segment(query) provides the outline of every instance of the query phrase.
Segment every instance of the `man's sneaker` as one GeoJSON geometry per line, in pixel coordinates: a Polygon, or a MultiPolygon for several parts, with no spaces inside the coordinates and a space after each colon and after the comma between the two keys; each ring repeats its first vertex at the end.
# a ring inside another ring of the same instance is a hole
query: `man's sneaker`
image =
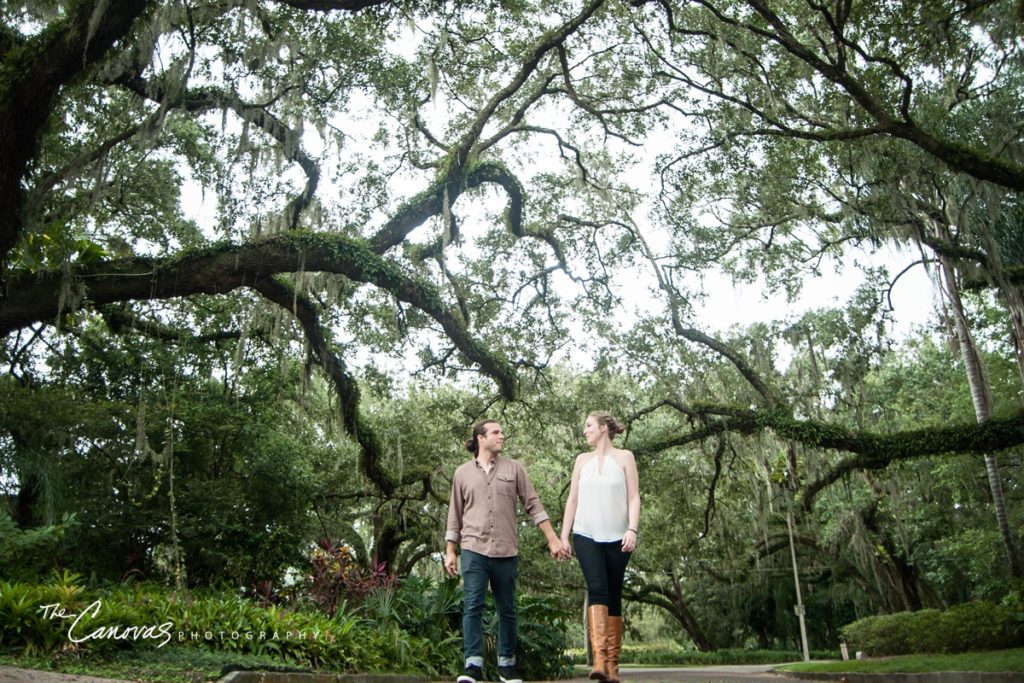
{"type": "Polygon", "coordinates": [[[499,675],[502,683],[524,683],[518,675],[514,666],[499,666],[499,675]]]}
{"type": "Polygon", "coordinates": [[[463,673],[456,678],[456,683],[478,683],[483,680],[483,672],[480,666],[469,665],[464,668],[463,673]]]}

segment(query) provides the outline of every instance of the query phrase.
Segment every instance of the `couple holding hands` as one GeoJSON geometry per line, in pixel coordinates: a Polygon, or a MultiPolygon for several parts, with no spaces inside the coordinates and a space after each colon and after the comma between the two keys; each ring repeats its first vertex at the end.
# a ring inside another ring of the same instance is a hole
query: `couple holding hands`
{"type": "Polygon", "coordinates": [[[570,560],[575,552],[586,581],[588,597],[588,633],[594,659],[590,679],[619,683],[618,659],[622,636],[622,589],[626,565],[637,543],[640,502],[637,469],[632,452],[613,447],[613,436],[625,430],[612,416],[600,410],[588,414],[582,434],[593,451],[576,456],[559,539],[521,463],[501,456],[505,437],[499,422],[486,419],[476,423],[466,447],[475,457],[457,468],[453,477],[446,532],[445,570],[452,576],[460,574],[456,546],[461,546],[461,573],[464,584],[463,638],[464,668],[456,683],[477,683],[483,679],[483,649],[482,616],[488,583],[492,591],[498,617],[498,670],[502,683],[522,683],[516,672],[517,627],[514,597],[518,563],[516,500],[521,501],[525,511],[546,536],[552,558],[570,560]]]}

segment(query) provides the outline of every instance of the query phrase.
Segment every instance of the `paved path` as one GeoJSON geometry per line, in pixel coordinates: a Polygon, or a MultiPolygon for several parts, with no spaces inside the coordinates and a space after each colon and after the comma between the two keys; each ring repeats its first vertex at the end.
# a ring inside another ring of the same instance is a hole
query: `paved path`
{"type": "MultiPolygon", "coordinates": [[[[715,667],[685,668],[623,668],[622,673],[626,683],[633,681],[648,683],[744,683],[773,681],[779,683],[787,683],[799,680],[770,672],[771,666],[719,666],[715,667]]],[[[0,666],[0,683],[126,683],[110,679],[0,666]]],[[[578,677],[565,683],[580,683],[586,679],[578,677]]]]}
{"type": "Polygon", "coordinates": [[[631,668],[627,667],[622,669],[623,679],[626,683],[630,681],[642,681],[646,683],[749,683],[753,681],[774,681],[782,683],[800,680],[776,673],[772,673],[772,665],[721,665],[719,666],[676,668],[631,668]]]}
{"type": "Polygon", "coordinates": [[[53,672],[0,666],[0,683],[123,683],[121,682],[113,682],[109,679],[73,674],[65,674],[53,672]]]}

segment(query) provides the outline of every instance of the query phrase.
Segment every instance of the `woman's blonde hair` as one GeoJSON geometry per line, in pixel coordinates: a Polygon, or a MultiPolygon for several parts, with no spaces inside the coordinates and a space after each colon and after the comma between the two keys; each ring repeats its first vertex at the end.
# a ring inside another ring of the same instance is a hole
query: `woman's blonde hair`
{"type": "Polygon", "coordinates": [[[609,439],[614,439],[614,436],[625,431],[625,427],[620,424],[611,414],[605,411],[596,410],[590,412],[588,416],[596,419],[600,424],[604,424],[608,430],[609,439]]]}

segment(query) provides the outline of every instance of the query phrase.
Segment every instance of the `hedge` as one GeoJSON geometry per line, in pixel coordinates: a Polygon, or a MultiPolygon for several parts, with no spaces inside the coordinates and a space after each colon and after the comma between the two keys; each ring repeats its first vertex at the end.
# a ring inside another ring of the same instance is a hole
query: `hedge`
{"type": "Polygon", "coordinates": [[[884,656],[910,654],[949,653],[1005,649],[1024,645],[1024,627],[1014,610],[1009,607],[978,601],[953,607],[944,611],[932,609],[868,617],[848,624],[840,630],[850,651],[862,651],[869,656],[884,656]]]}

